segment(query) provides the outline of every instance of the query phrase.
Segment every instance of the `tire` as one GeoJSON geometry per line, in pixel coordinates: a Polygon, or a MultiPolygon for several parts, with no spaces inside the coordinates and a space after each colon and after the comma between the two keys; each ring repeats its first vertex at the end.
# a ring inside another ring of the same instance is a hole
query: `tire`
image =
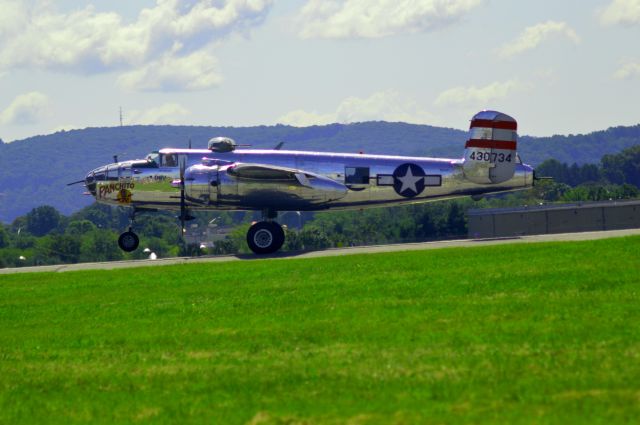
{"type": "Polygon", "coordinates": [[[283,245],[285,238],[284,232],[282,228],[278,223],[262,221],[251,226],[247,234],[247,242],[250,249],[257,254],[269,254],[278,251],[283,245]]]}
{"type": "Polygon", "coordinates": [[[133,231],[128,231],[121,234],[118,240],[118,244],[121,249],[126,252],[131,252],[137,249],[139,245],[139,238],[133,231]]]}

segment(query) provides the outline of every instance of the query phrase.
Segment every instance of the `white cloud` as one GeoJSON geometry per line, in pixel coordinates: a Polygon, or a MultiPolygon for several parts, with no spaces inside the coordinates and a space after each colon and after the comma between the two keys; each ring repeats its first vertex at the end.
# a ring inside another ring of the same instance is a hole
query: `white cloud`
{"type": "Polygon", "coordinates": [[[461,86],[449,89],[441,93],[437,98],[435,102],[436,106],[457,106],[461,105],[466,106],[484,106],[499,99],[505,98],[514,92],[527,89],[528,85],[517,80],[510,80],[504,83],[498,82],[494,82],[484,87],[478,87],[474,86],[466,87],[461,86]]]}
{"type": "Polygon", "coordinates": [[[50,100],[45,94],[35,91],[17,96],[7,108],[0,113],[0,123],[7,125],[23,125],[34,124],[40,121],[48,115],[50,111],[50,100]]]}
{"type": "Polygon", "coordinates": [[[184,118],[189,116],[191,113],[188,109],[177,103],[165,103],[163,105],[145,110],[133,110],[128,113],[124,120],[126,125],[147,125],[182,124],[185,122],[184,118]]]}
{"type": "MultiPolygon", "coordinates": [[[[70,72],[93,73],[124,69],[138,69],[124,79],[135,82],[137,76],[145,76],[157,81],[170,80],[183,82],[186,78],[167,77],[167,69],[161,69],[161,75],[153,74],[152,63],[166,64],[168,54],[172,63],[196,62],[200,66],[211,64],[210,55],[192,56],[203,48],[210,46],[232,32],[242,32],[262,22],[270,9],[272,0],[227,0],[223,2],[211,0],[194,0],[188,6],[178,0],[157,0],[153,7],[143,9],[133,23],[125,23],[123,17],[114,12],[97,12],[94,7],[89,6],[67,13],[56,12],[51,2],[0,0],[0,70],[28,67],[65,70],[70,72]]],[[[211,81],[200,80],[188,89],[210,87],[211,81]]],[[[174,90],[176,85],[166,84],[174,90]]]]}
{"type": "Polygon", "coordinates": [[[309,0],[302,9],[297,18],[300,28],[299,35],[304,38],[325,38],[334,39],[357,38],[377,38],[399,34],[423,32],[448,25],[458,20],[468,12],[480,4],[483,0],[347,0],[343,1],[335,0],[309,0]]]}
{"type": "Polygon", "coordinates": [[[20,28],[27,24],[27,17],[24,11],[23,3],[19,0],[0,0],[0,9],[2,12],[0,15],[0,39],[1,39],[12,33],[18,32],[20,28]]]}
{"type": "Polygon", "coordinates": [[[426,123],[433,124],[435,120],[434,116],[420,108],[415,101],[405,98],[393,90],[389,90],[375,93],[367,98],[349,97],[343,100],[334,112],[322,114],[300,110],[292,111],[278,118],[277,122],[300,127],[304,126],[330,124],[335,122],[348,123],[379,120],[408,122],[413,123],[426,123]]]}
{"type": "Polygon", "coordinates": [[[614,0],[609,5],[600,15],[601,22],[606,25],[613,25],[617,24],[628,25],[636,25],[640,24],[640,0],[614,0]]]}
{"type": "Polygon", "coordinates": [[[171,91],[207,89],[218,85],[222,80],[218,67],[218,61],[213,55],[205,51],[199,51],[183,57],[176,57],[169,53],[157,60],[149,63],[136,70],[122,74],[118,79],[118,85],[127,89],[145,91],[171,91]]]}
{"type": "Polygon", "coordinates": [[[623,79],[640,78],[640,63],[631,63],[631,62],[624,65],[614,73],[614,78],[619,79],[623,79]]]}
{"type": "Polygon", "coordinates": [[[278,118],[277,123],[299,127],[303,127],[315,125],[323,125],[333,123],[337,121],[336,115],[335,113],[321,114],[315,112],[309,112],[302,110],[294,110],[278,118]]]}
{"type": "Polygon", "coordinates": [[[565,22],[548,21],[546,22],[537,24],[526,28],[515,40],[504,45],[499,51],[500,56],[504,57],[508,57],[516,55],[535,48],[543,42],[552,37],[557,36],[562,36],[567,38],[577,44],[581,41],[576,32],[565,22]]]}

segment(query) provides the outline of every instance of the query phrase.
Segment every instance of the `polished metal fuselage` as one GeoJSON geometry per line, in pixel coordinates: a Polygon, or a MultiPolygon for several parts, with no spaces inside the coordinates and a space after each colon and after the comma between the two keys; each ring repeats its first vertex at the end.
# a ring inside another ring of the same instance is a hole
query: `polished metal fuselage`
{"type": "MultiPolygon", "coordinates": [[[[442,159],[415,157],[271,150],[237,150],[223,153],[200,149],[162,149],[160,156],[175,155],[185,162],[185,201],[188,208],[195,210],[259,210],[270,209],[278,211],[296,210],[357,209],[370,207],[424,202],[441,199],[525,189],[533,185],[533,170],[529,165],[517,164],[513,178],[498,184],[478,184],[465,179],[462,159],[442,159]],[[233,164],[257,164],[308,173],[302,180],[248,178],[233,175],[233,164]],[[424,171],[424,176],[418,187],[413,179],[413,191],[399,186],[398,178],[408,175],[407,169],[424,171]],[[361,174],[352,179],[354,171],[361,174]]],[[[99,202],[116,205],[153,209],[180,209],[180,168],[176,162],[168,166],[163,163],[157,164],[137,160],[111,164],[94,170],[87,175],[86,184],[99,202]]]]}

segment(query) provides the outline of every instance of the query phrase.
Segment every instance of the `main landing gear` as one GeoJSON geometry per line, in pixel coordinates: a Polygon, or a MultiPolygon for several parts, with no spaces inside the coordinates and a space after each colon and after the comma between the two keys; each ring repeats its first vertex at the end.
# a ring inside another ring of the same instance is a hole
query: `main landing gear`
{"type": "Polygon", "coordinates": [[[277,212],[270,210],[263,210],[263,220],[252,225],[247,232],[247,242],[250,249],[257,254],[269,254],[278,251],[282,246],[285,240],[285,235],[281,225],[274,221],[277,216],[277,212]]]}

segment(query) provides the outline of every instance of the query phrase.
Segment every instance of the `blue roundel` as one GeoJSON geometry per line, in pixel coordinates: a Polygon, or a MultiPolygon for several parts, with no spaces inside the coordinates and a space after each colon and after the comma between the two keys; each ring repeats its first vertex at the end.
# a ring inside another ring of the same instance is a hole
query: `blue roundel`
{"type": "Polygon", "coordinates": [[[424,170],[418,165],[410,163],[406,163],[397,167],[393,173],[394,185],[393,185],[395,192],[404,197],[410,198],[418,195],[422,193],[425,187],[424,177],[425,175],[424,170]]]}

